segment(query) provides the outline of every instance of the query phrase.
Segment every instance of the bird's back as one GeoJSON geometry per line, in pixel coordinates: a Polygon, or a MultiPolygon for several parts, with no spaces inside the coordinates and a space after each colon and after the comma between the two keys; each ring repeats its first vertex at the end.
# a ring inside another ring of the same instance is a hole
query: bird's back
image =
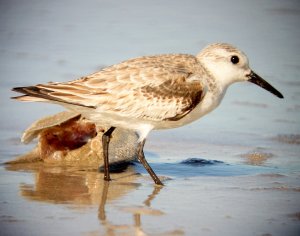
{"type": "Polygon", "coordinates": [[[164,55],[149,56],[132,59],[106,68],[100,71],[73,81],[62,83],[39,84],[35,86],[16,88],[13,90],[26,94],[16,99],[23,100],[38,101],[45,100],[67,106],[80,112],[84,107],[89,108],[91,113],[110,113],[114,116],[125,117],[153,121],[162,121],[164,120],[175,121],[180,119],[190,112],[201,100],[203,96],[203,86],[200,78],[195,79],[197,72],[201,66],[197,58],[191,55],[183,54],[168,54],[164,55]]]}

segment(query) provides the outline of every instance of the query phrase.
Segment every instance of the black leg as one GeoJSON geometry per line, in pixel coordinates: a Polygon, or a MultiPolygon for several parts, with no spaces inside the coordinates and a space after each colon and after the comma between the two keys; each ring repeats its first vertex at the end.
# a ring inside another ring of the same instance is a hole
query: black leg
{"type": "Polygon", "coordinates": [[[145,142],[145,138],[140,144],[139,142],[138,149],[138,157],[139,161],[143,164],[144,168],[145,168],[152,178],[154,180],[155,184],[159,185],[163,185],[162,183],[155,173],[146,160],[144,154],[143,149],[145,142]]]}
{"type": "Polygon", "coordinates": [[[103,152],[104,166],[104,180],[108,181],[112,180],[110,179],[109,166],[109,144],[111,136],[111,135],[115,129],[115,127],[111,127],[103,134],[102,139],[103,152]]]}

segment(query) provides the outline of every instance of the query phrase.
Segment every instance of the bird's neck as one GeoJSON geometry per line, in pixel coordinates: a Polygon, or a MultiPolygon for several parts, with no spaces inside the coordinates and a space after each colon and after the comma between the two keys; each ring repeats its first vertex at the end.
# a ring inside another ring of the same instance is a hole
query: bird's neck
{"type": "Polygon", "coordinates": [[[218,69],[215,68],[214,65],[212,65],[206,64],[206,66],[204,68],[209,76],[209,77],[206,78],[206,84],[208,85],[208,89],[213,92],[216,93],[225,93],[227,89],[231,84],[235,82],[236,81],[233,81],[230,75],[231,74],[226,73],[226,70],[222,70],[222,68],[218,69]]]}

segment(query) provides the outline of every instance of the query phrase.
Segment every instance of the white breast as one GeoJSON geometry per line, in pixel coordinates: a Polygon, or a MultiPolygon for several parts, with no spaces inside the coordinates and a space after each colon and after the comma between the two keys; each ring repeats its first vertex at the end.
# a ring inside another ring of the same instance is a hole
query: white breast
{"type": "Polygon", "coordinates": [[[210,92],[207,92],[207,93],[201,102],[189,113],[186,116],[179,120],[175,121],[165,121],[157,122],[153,123],[154,129],[167,129],[179,127],[194,122],[214,109],[219,105],[223,97],[224,97],[225,91],[222,93],[218,94],[210,92]]]}

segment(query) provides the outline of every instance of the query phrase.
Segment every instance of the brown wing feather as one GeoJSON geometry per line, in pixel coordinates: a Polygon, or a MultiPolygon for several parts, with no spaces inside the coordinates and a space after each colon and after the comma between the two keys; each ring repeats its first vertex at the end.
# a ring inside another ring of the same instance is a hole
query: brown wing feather
{"type": "Polygon", "coordinates": [[[149,103],[144,103],[144,105],[148,105],[148,109],[144,110],[143,115],[145,117],[149,116],[153,116],[153,110],[157,109],[156,106],[162,108],[161,114],[157,114],[157,119],[161,120],[176,121],[181,119],[195,108],[199,103],[202,99],[202,95],[204,94],[202,86],[199,82],[193,82],[189,83],[185,81],[177,81],[175,82],[170,80],[165,82],[159,86],[146,86],[142,87],[140,91],[144,97],[146,97],[149,103]],[[175,106],[173,109],[169,108],[175,106]]]}

